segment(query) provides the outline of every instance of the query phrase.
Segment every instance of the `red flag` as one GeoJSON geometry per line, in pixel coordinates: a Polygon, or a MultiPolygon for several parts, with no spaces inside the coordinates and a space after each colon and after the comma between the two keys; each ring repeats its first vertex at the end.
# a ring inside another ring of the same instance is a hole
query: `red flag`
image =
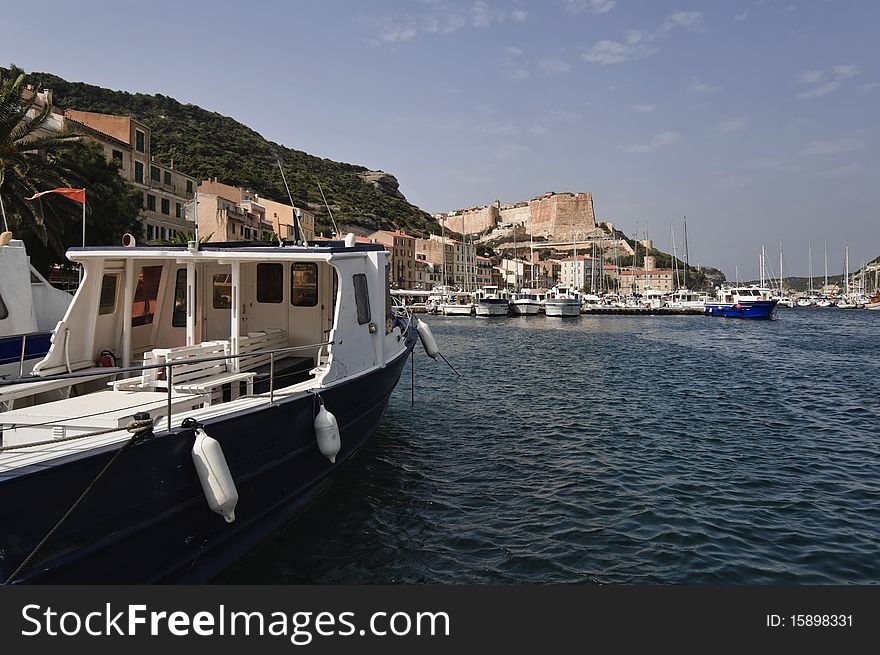
{"type": "Polygon", "coordinates": [[[33,196],[25,199],[30,200],[34,200],[46,194],[53,193],[57,193],[82,204],[85,204],[85,189],[65,188],[58,188],[37,193],[33,196]]]}

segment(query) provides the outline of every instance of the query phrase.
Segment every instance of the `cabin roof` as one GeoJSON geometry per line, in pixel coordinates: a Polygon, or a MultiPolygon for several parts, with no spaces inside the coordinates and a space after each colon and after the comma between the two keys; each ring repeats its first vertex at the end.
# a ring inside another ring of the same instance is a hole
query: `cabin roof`
{"type": "MultiPolygon", "coordinates": [[[[346,247],[344,241],[336,240],[312,244],[307,247],[297,245],[291,241],[283,241],[281,246],[261,241],[241,241],[206,243],[199,244],[199,252],[210,253],[251,253],[272,254],[325,255],[329,254],[385,251],[385,245],[378,243],[357,243],[351,247],[346,247]]],[[[111,255],[115,257],[159,256],[163,254],[188,253],[187,245],[151,245],[130,247],[112,246],[70,247],[67,252],[75,259],[93,257],[104,257],[111,255]]]]}

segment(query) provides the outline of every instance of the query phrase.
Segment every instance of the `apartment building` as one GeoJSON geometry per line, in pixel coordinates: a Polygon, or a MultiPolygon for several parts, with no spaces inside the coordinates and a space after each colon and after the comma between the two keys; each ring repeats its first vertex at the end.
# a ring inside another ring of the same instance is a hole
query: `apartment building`
{"type": "MultiPolygon", "coordinates": [[[[101,146],[108,161],[116,161],[120,166],[120,174],[142,192],[143,239],[148,243],[174,238],[179,232],[193,233],[194,221],[187,219],[186,205],[193,199],[197,185],[197,179],[174,168],[173,161],[165,164],[154,161],[151,152],[151,131],[145,124],[129,116],[112,115],[68,109],[56,116],[62,128],[81,134],[96,142],[101,146]]],[[[52,102],[49,94],[47,101],[52,102]]]]}
{"type": "Polygon", "coordinates": [[[373,241],[385,245],[391,255],[389,276],[391,285],[397,288],[410,290],[414,288],[416,280],[416,238],[400,231],[394,231],[380,230],[368,235],[373,241]]]}

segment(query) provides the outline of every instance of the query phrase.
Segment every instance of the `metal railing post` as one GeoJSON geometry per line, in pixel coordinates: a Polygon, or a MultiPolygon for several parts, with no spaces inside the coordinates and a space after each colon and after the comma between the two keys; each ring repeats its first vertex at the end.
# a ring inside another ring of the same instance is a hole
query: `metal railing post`
{"type": "Polygon", "coordinates": [[[24,366],[26,351],[26,346],[27,334],[22,334],[22,345],[20,359],[20,368],[19,377],[24,377],[24,366]]]}
{"type": "Polygon", "coordinates": [[[274,356],[275,354],[273,350],[270,354],[270,381],[269,379],[270,387],[269,391],[270,399],[270,404],[274,403],[274,356]]]}
{"type": "Polygon", "coordinates": [[[168,391],[167,394],[167,429],[170,433],[172,429],[172,400],[173,368],[173,364],[166,364],[166,374],[168,391]]]}

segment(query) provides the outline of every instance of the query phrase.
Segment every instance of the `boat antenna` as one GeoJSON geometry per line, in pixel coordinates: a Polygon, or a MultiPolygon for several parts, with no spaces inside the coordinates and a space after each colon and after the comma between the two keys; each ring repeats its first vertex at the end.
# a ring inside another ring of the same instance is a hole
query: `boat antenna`
{"type": "Polygon", "coordinates": [[[328,203],[322,188],[319,180],[316,180],[326,209],[333,225],[334,232],[336,236],[339,236],[339,232],[328,203]]]}
{"type": "Polygon", "coordinates": [[[308,245],[305,240],[300,221],[301,211],[295,207],[283,169],[280,159],[277,160],[277,162],[290,202],[294,215],[294,241],[298,244],[308,245]]]}

